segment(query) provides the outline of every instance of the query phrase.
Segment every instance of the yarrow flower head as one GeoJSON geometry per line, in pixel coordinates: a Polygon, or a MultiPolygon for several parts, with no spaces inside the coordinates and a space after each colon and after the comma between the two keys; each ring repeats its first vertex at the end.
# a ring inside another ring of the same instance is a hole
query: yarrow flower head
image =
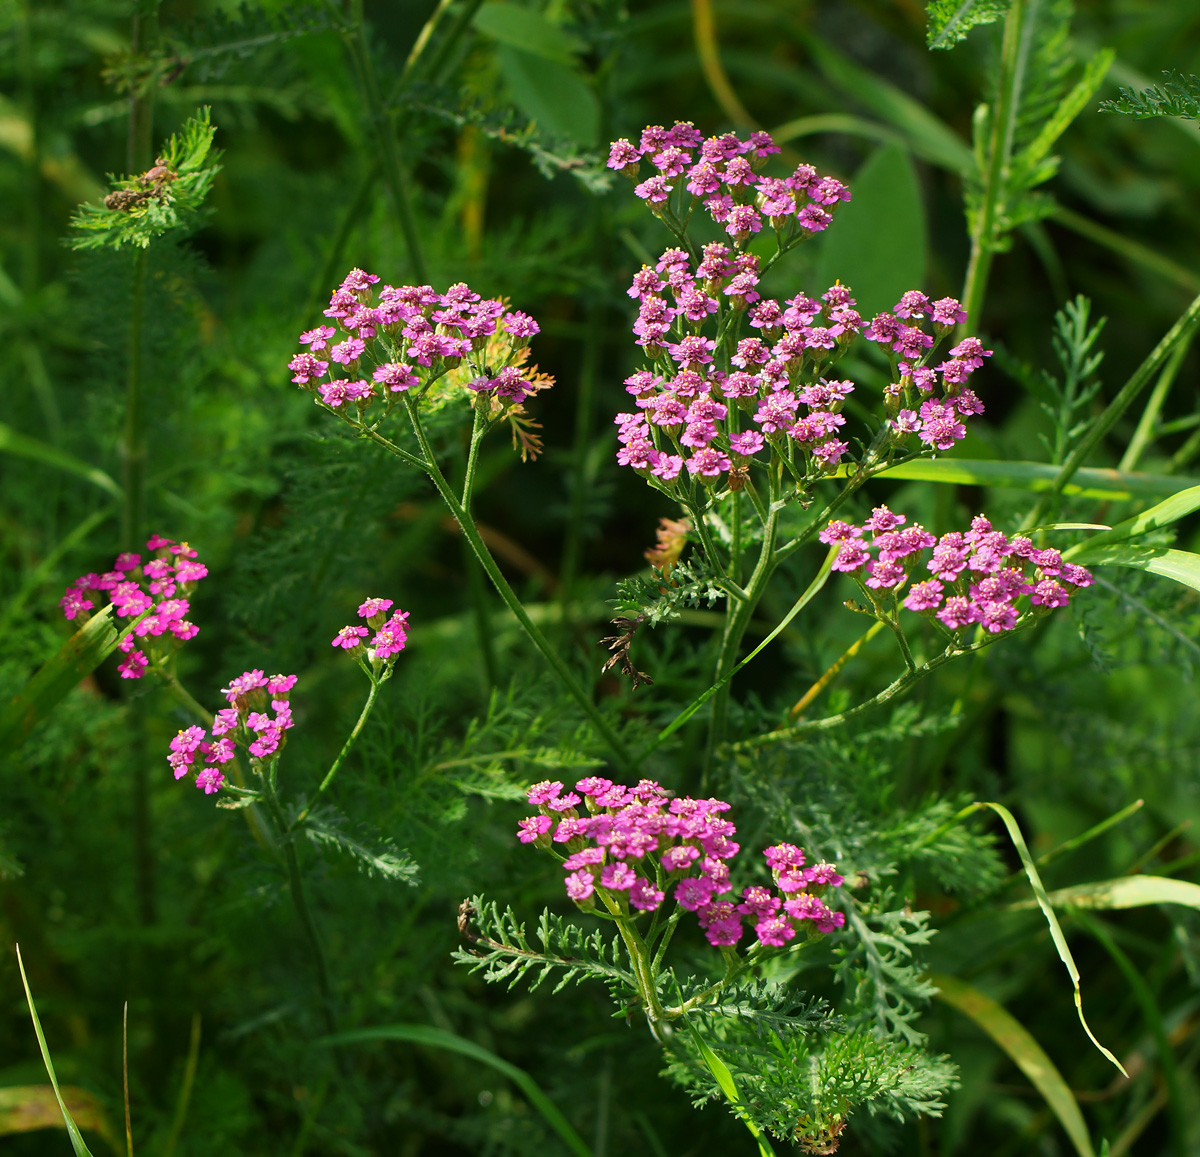
{"type": "Polygon", "coordinates": [[[341,628],[331,641],[333,648],[340,648],[361,658],[365,651],[365,661],[384,665],[383,679],[389,676],[395,657],[406,647],[409,613],[401,610],[388,614],[394,604],[392,600],[374,597],[365,600],[358,608],[359,617],[367,621],[367,626],[353,624],[341,628]]]}
{"type": "Polygon", "coordinates": [[[188,620],[190,597],[197,583],[207,575],[207,568],[197,560],[197,552],[186,543],[179,543],[155,534],[146,542],[150,557],[143,564],[142,555],[130,551],[118,555],[110,572],[84,574],[68,587],[59,604],[66,619],[85,624],[101,599],[107,598],[117,619],[137,619],[117,647],[126,656],[118,669],[122,678],[137,679],[145,673],[151,662],[162,662],[174,648],[198,634],[198,628],[188,620]]]}
{"type": "Polygon", "coordinates": [[[628,915],[657,910],[671,897],[683,909],[694,912],[709,944],[720,947],[737,945],[749,925],[762,945],[780,946],[800,933],[811,935],[834,931],[844,925],[844,915],[829,908],[819,894],[844,882],[831,864],[821,863],[807,867],[803,851],[785,843],[764,851],[779,894],[757,884],[744,889],[739,900],[732,898],[734,891],[729,865],[740,850],[734,824],[724,816],[732,805],[714,798],[703,800],[673,796],[654,781],[645,779],[629,788],[602,777],[586,776],[568,792],[561,781],[544,781],[531,786],[526,797],[540,812],[519,821],[518,840],[555,853],[563,862],[566,895],[586,910],[600,902],[607,911],[628,915]]]}
{"type": "Polygon", "coordinates": [[[1010,538],[995,529],[985,515],[975,517],[968,532],[951,531],[937,538],[918,524],[908,525],[906,518],[881,505],[859,528],[841,521],[830,522],[819,534],[821,541],[840,544],[831,569],[854,576],[875,603],[899,597],[899,591],[913,581],[901,603],[904,608],[936,619],[945,629],[955,632],[975,624],[991,635],[1013,631],[1059,607],[1066,606],[1074,592],[1094,584],[1094,578],[1086,568],[1065,561],[1056,549],[1036,549],[1030,539],[1019,535],[1010,538]]]}
{"type": "Polygon", "coordinates": [[[434,386],[436,399],[457,395],[476,407],[486,405],[490,419],[508,418],[525,457],[537,454],[541,444],[521,421],[521,405],[528,396],[553,385],[553,378],[527,364],[529,339],[540,331],[537,322],[527,314],[510,309],[503,299],[485,299],[461,282],[438,294],[430,285],[385,285],[377,275],[354,269],[333,294],[325,314],[334,325],[320,325],[301,334],[298,341],[306,347],[287,363],[294,383],[314,396],[314,401],[358,429],[388,416],[405,395],[419,404],[434,386]]]}
{"type": "Polygon", "coordinates": [[[293,725],[289,695],[296,682],[295,675],[265,676],[261,670],[251,670],[236,677],[222,692],[231,705],[217,713],[209,731],[194,725],[179,731],[169,746],[168,762],[177,780],[194,773],[196,788],[213,795],[226,785],[225,766],[233,761],[239,748],[245,749],[253,761],[266,761],[276,758],[286,742],[286,733],[293,725]]]}

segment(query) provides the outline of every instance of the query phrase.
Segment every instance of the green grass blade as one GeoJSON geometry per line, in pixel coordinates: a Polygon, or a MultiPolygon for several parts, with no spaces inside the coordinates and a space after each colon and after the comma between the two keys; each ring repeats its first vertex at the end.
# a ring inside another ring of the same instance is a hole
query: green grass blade
{"type": "Polygon", "coordinates": [[[94,670],[114,650],[121,636],[136,620],[131,619],[120,631],[114,626],[112,608],[111,604],[96,614],[65,643],[56,654],[33,675],[25,685],[0,711],[0,756],[18,747],[35,727],[80,681],[94,670]]]}
{"type": "Polygon", "coordinates": [[[933,974],[930,979],[938,988],[938,998],[957,1009],[977,1024],[1017,1065],[1038,1091],[1064,1128],[1079,1157],[1095,1157],[1095,1152],[1077,1100],[1057,1068],[1028,1030],[997,1002],[963,981],[947,975],[933,974]]]}
{"type": "Polygon", "coordinates": [[[409,1024],[395,1024],[351,1031],[321,1038],[315,1044],[337,1046],[384,1040],[406,1041],[461,1054],[502,1073],[517,1085],[530,1103],[577,1157],[594,1157],[592,1152],[568,1121],[528,1073],[468,1039],[432,1026],[409,1024]]]}
{"type": "Polygon", "coordinates": [[[1073,985],[1075,1005],[1080,1022],[1092,1043],[1124,1075],[1128,1075],[1116,1056],[1101,1044],[1093,1033],[1083,1013],[1080,986],[1080,975],[1061,928],[1016,820],[1008,809],[994,802],[987,802],[983,805],[994,811],[1002,820],[1017,851],[1037,902],[1048,924],[1056,949],[1068,972],[1073,985]]]}
{"type": "MultiPolygon", "coordinates": [[[[1200,591],[1200,555],[1168,548],[1111,545],[1082,550],[1072,556],[1072,561],[1091,567],[1105,565],[1116,565],[1147,571],[1173,580],[1200,591]]],[[[1086,548],[1090,545],[1085,543],[1080,546],[1086,548]]]]}
{"type": "Polygon", "coordinates": [[[775,1157],[774,1151],[767,1138],[745,1112],[741,1096],[731,1072],[720,1057],[707,1045],[689,1018],[686,1023],[693,1040],[704,1061],[736,1114],[746,1126],[758,1145],[760,1157],[775,1157]]]}
{"type": "Polygon", "coordinates": [[[93,1157],[84,1140],[65,1103],[60,1091],[51,1057],[35,1007],[21,957],[19,946],[15,946],[16,956],[28,1006],[31,1015],[43,1061],[57,1100],[76,1157],[93,1157]]]}
{"type": "MultiPolygon", "coordinates": [[[[879,477],[949,484],[977,485],[1037,492],[1051,492],[1061,471],[1059,467],[1037,462],[939,458],[902,462],[879,472],[879,477]]],[[[1165,498],[1200,485],[1197,479],[1127,472],[1103,468],[1080,468],[1063,487],[1063,494],[1099,499],[1122,500],[1137,498],[1165,498]]]]}
{"type": "MultiPolygon", "coordinates": [[[[1167,903],[1177,904],[1200,909],[1200,885],[1168,877],[1144,875],[1133,875],[1060,889],[1047,896],[1053,905],[1085,909],[1106,910],[1125,909],[1167,903]]],[[[1015,908],[1031,907],[1033,902],[1023,901],[1011,906],[1015,908]]]]}
{"type": "Polygon", "coordinates": [[[27,458],[76,475],[103,489],[118,500],[123,496],[122,489],[112,477],[103,471],[70,454],[32,437],[21,434],[5,424],[0,423],[0,451],[27,458]]]}
{"type": "Polygon", "coordinates": [[[1191,486],[1135,516],[1117,524],[1110,529],[1084,541],[1064,552],[1065,557],[1072,558],[1087,551],[1121,542],[1129,538],[1149,532],[1171,524],[1200,508],[1200,486],[1191,486]]]}

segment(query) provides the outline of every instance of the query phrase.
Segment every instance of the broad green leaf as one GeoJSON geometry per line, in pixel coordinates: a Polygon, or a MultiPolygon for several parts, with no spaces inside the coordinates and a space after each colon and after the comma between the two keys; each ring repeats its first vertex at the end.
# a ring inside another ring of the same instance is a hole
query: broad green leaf
{"type": "Polygon", "coordinates": [[[1007,808],[994,802],[984,802],[980,806],[989,808],[1000,817],[1018,854],[1038,905],[1046,920],[1057,951],[1067,969],[1073,985],[1075,1005],[1080,1023],[1096,1048],[1121,1071],[1122,1075],[1128,1075],[1116,1056],[1100,1043],[1094,1035],[1083,1013],[1080,986],[1080,975],[1062,930],[1015,818],[1007,808]]]}
{"type": "Polygon", "coordinates": [[[946,123],[935,116],[922,104],[874,72],[863,68],[816,36],[803,36],[804,42],[821,72],[845,94],[903,133],[913,152],[922,158],[961,175],[972,174],[976,168],[972,149],[946,123]]]}
{"type": "Polygon", "coordinates": [[[1094,1157],[1095,1152],[1077,1100],[1057,1068],[1028,1030],[998,1003],[967,983],[949,975],[933,974],[929,978],[938,988],[938,998],[968,1016],[1012,1059],[1038,1091],[1062,1125],[1080,1157],[1094,1157]]]}
{"type": "Polygon", "coordinates": [[[546,19],[539,11],[513,3],[483,3],[472,21],[476,30],[501,44],[516,48],[528,54],[568,65],[572,64],[574,57],[584,46],[560,27],[546,19]]]}
{"type": "Polygon", "coordinates": [[[58,1084],[53,1064],[32,997],[18,945],[15,949],[21,978],[39,1046],[45,1067],[76,1157],[92,1157],[68,1108],[58,1084]]]}
{"type": "MultiPolygon", "coordinates": [[[[0,1087],[0,1136],[8,1135],[49,1128],[64,1128],[65,1121],[53,1086],[48,1085],[0,1087]]],[[[59,1091],[66,1106],[79,1128],[95,1132],[105,1140],[113,1151],[119,1153],[121,1148],[100,1100],[88,1090],[72,1086],[62,1086],[59,1091]]]]}
{"type": "Polygon", "coordinates": [[[499,45],[497,56],[501,73],[511,92],[514,102],[522,112],[536,122],[539,128],[547,135],[565,137],[587,146],[596,145],[599,131],[599,106],[594,92],[585,79],[570,67],[555,60],[547,59],[508,45],[499,45]]]}
{"type": "Polygon", "coordinates": [[[1064,557],[1071,558],[1086,551],[1108,546],[1171,524],[1200,508],[1200,486],[1193,486],[1179,492],[1168,499],[1096,536],[1074,546],[1064,553],[1064,557]]]}
{"type": "Polygon", "coordinates": [[[823,236],[815,273],[816,283],[823,289],[838,280],[854,290],[860,311],[867,317],[892,308],[905,291],[923,286],[926,262],[926,227],[919,187],[910,154],[901,146],[891,145],[879,149],[859,170],[851,182],[853,199],[838,210],[837,225],[823,236]]]}
{"type": "Polygon", "coordinates": [[[1071,560],[1089,567],[1105,565],[1118,565],[1142,570],[1165,577],[1200,591],[1200,555],[1167,548],[1113,545],[1081,550],[1071,560]]]}
{"type": "MultiPolygon", "coordinates": [[[[1048,898],[1053,905],[1090,909],[1125,909],[1164,903],[1173,903],[1200,909],[1200,885],[1168,877],[1134,875],[1060,889],[1050,894],[1048,898]]],[[[1015,903],[1014,908],[1032,906],[1030,901],[1015,903]]]]}
{"type": "MultiPolygon", "coordinates": [[[[939,458],[933,460],[921,459],[900,463],[880,472],[879,476],[897,479],[986,486],[1041,492],[1051,490],[1061,470],[1057,466],[1036,462],[939,458]]],[[[1196,479],[1126,472],[1103,468],[1080,468],[1063,488],[1063,493],[1091,498],[1114,500],[1174,495],[1198,485],[1196,479]]]]}
{"type": "Polygon", "coordinates": [[[95,615],[67,641],[53,657],[37,671],[0,712],[0,755],[16,749],[41,721],[80,681],[94,670],[115,648],[126,626],[120,632],[113,624],[112,608],[110,604],[95,615]]]}
{"type": "Polygon", "coordinates": [[[935,49],[949,48],[963,39],[972,27],[991,23],[1003,17],[1007,12],[1009,5],[1008,0],[930,0],[927,6],[927,42],[929,47],[935,49]]]}
{"type": "Polygon", "coordinates": [[[530,1103],[577,1157],[593,1157],[592,1152],[568,1121],[527,1072],[508,1062],[474,1042],[450,1032],[430,1026],[411,1024],[396,1024],[351,1031],[321,1038],[314,1043],[326,1046],[350,1045],[382,1040],[405,1041],[458,1053],[492,1068],[506,1076],[518,1086],[530,1103]]]}
{"type": "Polygon", "coordinates": [[[107,473],[64,451],[58,449],[35,438],[21,434],[0,422],[0,451],[27,458],[79,476],[106,491],[118,499],[122,498],[122,489],[107,473]]]}

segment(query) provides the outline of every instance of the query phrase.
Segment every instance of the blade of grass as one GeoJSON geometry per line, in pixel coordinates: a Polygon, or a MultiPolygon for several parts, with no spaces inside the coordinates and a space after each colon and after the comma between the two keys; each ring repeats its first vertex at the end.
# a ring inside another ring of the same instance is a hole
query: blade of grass
{"type": "Polygon", "coordinates": [[[28,1006],[30,1012],[43,1061],[57,1100],[76,1157],[93,1157],[82,1136],[63,1099],[57,1080],[52,1060],[35,1007],[20,953],[19,945],[15,945],[15,952],[28,1006]]]}
{"type": "MultiPolygon", "coordinates": [[[[1200,909],[1200,885],[1163,876],[1133,875],[1059,889],[1048,896],[1049,903],[1080,909],[1096,909],[1100,910],[1125,909],[1167,903],[1177,904],[1200,909]]],[[[1012,908],[1027,908],[1033,906],[1031,901],[1018,901],[1012,908]]]]}
{"type": "Polygon", "coordinates": [[[68,453],[32,437],[21,434],[5,424],[0,423],[0,451],[27,458],[81,477],[104,490],[117,499],[123,498],[123,491],[116,481],[105,472],[68,453]]]}
{"type": "Polygon", "coordinates": [[[1135,516],[1121,522],[1104,532],[1087,539],[1064,552],[1064,557],[1072,558],[1096,548],[1109,545],[1168,525],[1200,509],[1200,486],[1192,486],[1177,493],[1168,499],[1135,516]]]}
{"type": "Polygon", "coordinates": [[[1080,974],[1043,885],[1035,863],[1028,849],[1016,820],[1008,809],[994,802],[986,802],[981,805],[992,810],[1001,818],[1016,849],[1038,904],[1048,924],[1055,947],[1067,970],[1073,984],[1074,1000],[1080,1022],[1092,1043],[1124,1075],[1129,1076],[1115,1055],[1100,1043],[1092,1031],[1083,1013],[1080,986],[1080,974]]]}
{"type": "Polygon", "coordinates": [[[593,1153],[554,1103],[550,1100],[528,1073],[472,1041],[447,1031],[430,1026],[411,1024],[394,1024],[336,1034],[321,1038],[313,1043],[323,1046],[339,1046],[383,1040],[400,1040],[458,1053],[492,1068],[506,1076],[517,1085],[530,1103],[577,1157],[593,1157],[593,1153]]]}
{"type": "Polygon", "coordinates": [[[133,1157],[133,1149],[128,1076],[128,1040],[127,1025],[128,1001],[123,1004],[122,1033],[122,1051],[123,1091],[127,1157],[133,1157]]]}
{"type": "Polygon", "coordinates": [[[193,1012],[188,1051],[183,1079],[172,1122],[170,1134],[160,1157],[173,1157],[181,1135],[188,1109],[196,1075],[201,1035],[201,1017],[199,1012],[193,1012]]]}
{"type": "Polygon", "coordinates": [[[969,1017],[1007,1054],[1039,1092],[1066,1132],[1079,1157],[1095,1157],[1095,1152],[1079,1104],[1058,1069],[1035,1039],[1022,1024],[998,1003],[967,983],[949,975],[931,974],[930,979],[938,988],[938,998],[969,1017]]]}
{"type": "Polygon", "coordinates": [[[1200,555],[1167,548],[1114,545],[1088,550],[1082,550],[1072,559],[1091,567],[1105,565],[1116,565],[1147,571],[1173,580],[1200,591],[1200,555]]]}

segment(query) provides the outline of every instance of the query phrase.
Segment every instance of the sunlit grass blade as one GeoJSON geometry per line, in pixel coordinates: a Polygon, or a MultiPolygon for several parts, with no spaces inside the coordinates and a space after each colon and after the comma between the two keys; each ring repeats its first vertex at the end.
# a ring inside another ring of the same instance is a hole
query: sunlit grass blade
{"type": "Polygon", "coordinates": [[[776,1157],[768,1139],[745,1112],[742,1098],[732,1074],[720,1057],[709,1047],[689,1019],[687,1023],[688,1030],[702,1058],[736,1114],[757,1142],[760,1157],[776,1157]]]}
{"type": "MultiPolygon", "coordinates": [[[[1048,899],[1053,905],[1087,909],[1105,910],[1126,909],[1164,903],[1172,903],[1200,909],[1200,885],[1167,877],[1144,875],[1135,875],[1063,888],[1049,894],[1048,899]]],[[[1015,908],[1032,906],[1032,902],[1024,901],[1011,906],[1015,908]]]]}
{"type": "MultiPolygon", "coordinates": [[[[0,1137],[49,1128],[62,1128],[64,1123],[55,1090],[49,1085],[0,1087],[0,1137]]],[[[121,1150],[119,1144],[99,1098],[87,1090],[72,1086],[61,1086],[60,1093],[78,1126],[100,1135],[115,1154],[121,1150]]]]}
{"type": "Polygon", "coordinates": [[[29,459],[81,477],[111,494],[115,498],[122,499],[123,491],[116,481],[105,472],[62,450],[16,431],[0,422],[0,451],[29,459]]]}
{"type": "Polygon", "coordinates": [[[1063,555],[1069,558],[1104,546],[1108,546],[1171,524],[1200,508],[1200,486],[1191,486],[1133,517],[1120,522],[1108,530],[1070,548],[1063,555]]]}
{"type": "MultiPolygon", "coordinates": [[[[1034,462],[944,458],[902,462],[880,472],[879,476],[900,480],[927,481],[936,483],[987,486],[1036,492],[1052,491],[1061,469],[1050,464],[1034,462]]],[[[1128,472],[1102,468],[1080,468],[1062,488],[1064,494],[1097,499],[1124,500],[1141,497],[1162,498],[1174,495],[1200,484],[1198,479],[1128,472]]]]}
{"type": "Polygon", "coordinates": [[[939,988],[938,997],[970,1018],[1008,1055],[1036,1088],[1064,1128],[1079,1157],[1095,1157],[1095,1152],[1077,1100],[1054,1063],[1024,1026],[998,1003],[967,983],[948,975],[932,974],[929,979],[939,988]]]}
{"type": "Polygon", "coordinates": [[[1071,561],[1081,563],[1089,567],[1113,565],[1142,570],[1168,578],[1200,591],[1200,554],[1161,547],[1145,547],[1118,545],[1110,545],[1087,549],[1081,549],[1078,554],[1073,555],[1071,561]]]}
{"type": "Polygon", "coordinates": [[[50,1054],[35,1007],[21,957],[19,946],[15,946],[16,956],[28,1006],[33,1023],[41,1054],[76,1157],[93,1157],[84,1140],[66,1105],[59,1087],[50,1054]]]}
{"type": "Polygon", "coordinates": [[[527,1072],[466,1038],[432,1026],[409,1024],[395,1024],[351,1031],[323,1037],[314,1043],[319,1045],[336,1046],[364,1043],[382,1040],[400,1040],[458,1053],[490,1067],[503,1074],[517,1085],[530,1103],[577,1157],[594,1157],[590,1149],[560,1111],[527,1072]]]}
{"type": "Polygon", "coordinates": [[[0,711],[0,753],[14,749],[31,733],[34,728],[74,687],[114,651],[121,635],[113,623],[113,609],[110,605],[97,613],[64,644],[57,653],[40,668],[0,711]]]}
{"type": "Polygon", "coordinates": [[[1091,1029],[1083,1013],[1080,986],[1080,974],[1035,865],[1016,820],[1008,809],[994,802],[987,802],[981,805],[992,810],[1001,818],[1017,851],[1037,902],[1048,924],[1056,949],[1070,976],[1074,991],[1074,1000],[1080,1022],[1092,1043],[1124,1075],[1128,1075],[1116,1056],[1098,1041],[1091,1029]]]}

